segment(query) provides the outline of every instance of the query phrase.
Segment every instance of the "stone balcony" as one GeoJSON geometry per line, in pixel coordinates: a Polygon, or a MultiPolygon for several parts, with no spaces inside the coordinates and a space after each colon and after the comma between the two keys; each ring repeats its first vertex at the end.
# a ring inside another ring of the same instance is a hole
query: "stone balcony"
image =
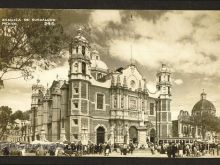
{"type": "MultiPolygon", "coordinates": [[[[110,110],[110,119],[116,119],[129,120],[138,121],[142,121],[142,114],[141,112],[137,110],[133,110],[129,109],[130,110],[126,110],[112,109],[114,110],[110,110]]],[[[148,121],[148,117],[145,113],[144,117],[144,121],[148,121]]]]}

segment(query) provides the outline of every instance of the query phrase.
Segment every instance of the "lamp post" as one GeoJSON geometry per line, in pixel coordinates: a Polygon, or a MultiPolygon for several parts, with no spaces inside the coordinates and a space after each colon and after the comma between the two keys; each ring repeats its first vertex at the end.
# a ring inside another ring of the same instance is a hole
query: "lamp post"
{"type": "Polygon", "coordinates": [[[155,140],[157,143],[158,133],[158,127],[157,129],[158,125],[158,123],[157,119],[158,121],[157,108],[158,104],[158,100],[156,100],[155,110],[156,114],[156,129],[155,140]]]}

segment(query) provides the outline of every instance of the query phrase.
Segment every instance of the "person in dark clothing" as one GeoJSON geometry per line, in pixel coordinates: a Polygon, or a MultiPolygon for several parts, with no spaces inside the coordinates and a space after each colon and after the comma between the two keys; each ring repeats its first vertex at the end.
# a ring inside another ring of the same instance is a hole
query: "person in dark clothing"
{"type": "Polygon", "coordinates": [[[50,156],[55,156],[55,152],[56,148],[55,146],[50,146],[49,151],[50,156]]]}
{"type": "Polygon", "coordinates": [[[172,150],[172,144],[170,142],[169,145],[167,147],[167,152],[168,158],[171,158],[172,150]]]}
{"type": "Polygon", "coordinates": [[[176,156],[177,151],[178,149],[176,144],[174,143],[172,146],[172,157],[175,158],[176,156]]]}
{"type": "Polygon", "coordinates": [[[8,156],[10,154],[9,149],[9,147],[5,147],[4,149],[3,147],[3,154],[4,156],[8,156]]]}
{"type": "Polygon", "coordinates": [[[131,155],[132,153],[133,155],[133,152],[135,148],[133,143],[130,143],[129,146],[131,155]]]}

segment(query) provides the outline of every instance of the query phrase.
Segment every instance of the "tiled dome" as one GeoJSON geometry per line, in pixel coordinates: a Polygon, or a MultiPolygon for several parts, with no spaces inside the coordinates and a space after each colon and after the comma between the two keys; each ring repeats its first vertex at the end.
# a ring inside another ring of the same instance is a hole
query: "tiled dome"
{"type": "Polygon", "coordinates": [[[192,110],[192,114],[196,114],[202,112],[208,112],[214,114],[215,114],[216,110],[216,109],[213,103],[207,100],[205,96],[207,95],[203,92],[201,95],[201,100],[197,102],[194,106],[192,110]]]}

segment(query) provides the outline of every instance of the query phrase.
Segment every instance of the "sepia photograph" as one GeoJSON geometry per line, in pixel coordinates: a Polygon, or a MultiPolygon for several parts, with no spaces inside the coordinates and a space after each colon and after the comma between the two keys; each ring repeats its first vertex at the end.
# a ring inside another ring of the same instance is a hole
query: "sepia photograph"
{"type": "Polygon", "coordinates": [[[59,9],[5,9],[1,8],[0,14],[0,157],[4,156],[87,157],[112,157],[169,158],[220,158],[220,16],[220,11],[216,10],[131,10],[59,9]]]}

